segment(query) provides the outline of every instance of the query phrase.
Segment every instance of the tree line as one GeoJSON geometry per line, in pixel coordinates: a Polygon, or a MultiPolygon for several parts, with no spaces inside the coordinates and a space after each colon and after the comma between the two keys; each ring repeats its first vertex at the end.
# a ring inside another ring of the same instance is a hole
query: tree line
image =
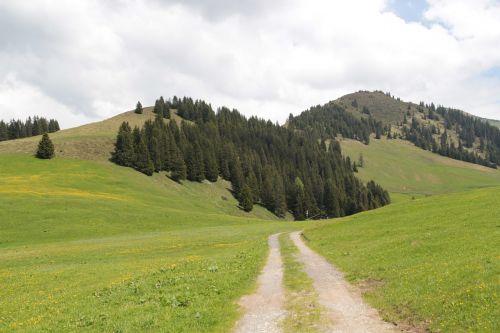
{"type": "MultiPolygon", "coordinates": [[[[392,133],[391,126],[373,118],[370,111],[364,106],[361,112],[368,116],[356,117],[334,102],[323,105],[315,106],[295,117],[290,115],[287,124],[289,128],[303,131],[311,138],[323,140],[341,135],[346,138],[354,139],[369,145],[371,135],[378,139],[386,135],[388,139],[398,138],[409,141],[421,148],[446,157],[495,168],[500,164],[500,129],[477,117],[472,116],[458,110],[421,102],[416,107],[417,111],[421,114],[424,122],[418,121],[416,115],[410,112],[411,104],[410,103],[401,123],[396,125],[400,130],[400,134],[392,133]],[[425,122],[425,120],[434,120],[444,124],[444,131],[431,122],[425,122]],[[451,139],[451,132],[455,132],[458,137],[458,143],[451,139]]],[[[352,106],[358,108],[358,102],[353,99],[352,106]]]]}
{"type": "Polygon", "coordinates": [[[43,117],[34,116],[33,118],[30,117],[24,121],[20,120],[12,120],[9,122],[0,121],[0,141],[16,139],[34,136],[41,135],[45,133],[51,133],[59,131],[60,127],[58,121],[54,119],[47,119],[43,117]]]}
{"type": "Polygon", "coordinates": [[[155,104],[155,121],[147,121],[142,127],[131,128],[125,121],[120,127],[111,160],[120,165],[131,167],[149,176],[155,172],[166,171],[171,178],[177,181],[187,180],[200,182],[206,180],[214,182],[220,177],[231,182],[233,194],[244,211],[251,211],[256,203],[281,217],[290,211],[297,220],[343,216],[386,205],[390,202],[388,193],[376,183],[370,182],[366,185],[356,178],[353,171],[355,165],[341,154],[340,145],[334,140],[317,140],[302,132],[254,117],[246,118],[237,111],[223,107],[214,112],[211,106],[206,102],[185,97],[181,99],[175,97],[166,101],[161,97],[155,104]],[[167,121],[174,107],[183,119],[178,126],[177,121],[167,121]],[[168,107],[170,113],[165,118],[165,111],[168,107]]]}
{"type": "Polygon", "coordinates": [[[496,168],[496,163],[493,163],[489,158],[485,158],[472,150],[467,149],[460,137],[457,144],[451,140],[450,135],[446,129],[441,133],[440,129],[433,125],[419,123],[415,118],[412,118],[412,122],[409,127],[405,126],[402,129],[402,137],[407,140],[413,143],[418,147],[431,152],[455,159],[477,164],[493,168],[496,168]],[[439,140],[435,138],[436,134],[439,140]]]}
{"type": "MultiPolygon", "coordinates": [[[[331,102],[324,105],[315,106],[295,117],[290,115],[287,122],[287,126],[292,129],[296,129],[304,131],[311,137],[323,140],[330,138],[334,138],[341,134],[345,138],[355,139],[369,145],[370,140],[370,136],[373,132],[377,138],[380,138],[387,130],[383,123],[374,119],[372,116],[358,118],[350,113],[346,112],[344,108],[334,102],[331,102]]],[[[364,112],[368,115],[371,114],[367,108],[364,112]]]]}

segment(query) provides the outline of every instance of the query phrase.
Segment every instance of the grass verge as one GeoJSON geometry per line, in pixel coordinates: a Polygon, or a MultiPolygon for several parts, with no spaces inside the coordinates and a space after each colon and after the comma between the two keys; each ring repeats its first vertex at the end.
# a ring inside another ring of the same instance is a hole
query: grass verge
{"type": "Polygon", "coordinates": [[[282,323],[283,331],[293,333],[298,332],[311,333],[320,332],[321,322],[321,310],[316,292],[313,286],[313,282],[305,272],[303,265],[296,257],[298,250],[290,239],[290,235],[283,233],[279,237],[281,251],[284,267],[284,284],[286,292],[286,297],[285,308],[288,313],[282,323]]]}
{"type": "Polygon", "coordinates": [[[385,320],[404,323],[434,332],[500,332],[500,304],[499,300],[500,282],[500,226],[497,218],[500,213],[500,188],[490,188],[447,195],[436,196],[390,206],[327,223],[322,223],[305,230],[309,245],[345,272],[348,280],[366,287],[365,297],[369,303],[380,310],[385,320]]]}

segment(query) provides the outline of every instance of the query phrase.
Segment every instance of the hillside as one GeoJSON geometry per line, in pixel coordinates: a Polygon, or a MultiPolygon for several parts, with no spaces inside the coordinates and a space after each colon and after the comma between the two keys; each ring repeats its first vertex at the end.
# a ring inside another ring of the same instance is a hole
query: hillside
{"type": "MultiPolygon", "coordinates": [[[[338,220],[287,223],[257,203],[250,213],[240,209],[230,182],[219,178],[218,182],[200,181],[173,182],[164,170],[148,177],[132,169],[113,164],[109,160],[118,129],[124,120],[139,127],[156,116],[149,107],[141,116],[130,111],[107,120],[51,134],[57,148],[57,159],[40,161],[32,156],[39,137],[0,142],[0,245],[1,251],[0,284],[8,287],[0,289],[0,331],[26,332],[63,330],[112,331],[219,332],[230,331],[241,312],[235,301],[251,290],[267,255],[266,239],[270,234],[303,229],[312,246],[342,268],[353,281],[383,286],[366,296],[390,320],[455,332],[457,327],[488,329],[494,325],[491,293],[492,271],[483,269],[495,247],[483,248],[483,244],[495,244],[492,216],[485,207],[497,207],[498,188],[475,189],[500,185],[500,171],[451,159],[423,150],[404,140],[371,137],[369,146],[355,140],[339,139],[344,154],[356,163],[362,152],[364,164],[355,175],[366,183],[374,179],[390,191],[394,204],[386,208],[338,220]],[[452,295],[451,286],[473,290],[467,304],[457,309],[437,305],[464,302],[463,293],[452,295]],[[435,270],[450,264],[456,270],[435,270]],[[439,279],[452,282],[449,289],[439,279]],[[451,255],[465,250],[466,256],[451,255]],[[476,273],[470,273],[469,267],[476,267],[476,273]],[[428,195],[434,197],[413,200],[428,195]],[[434,278],[440,283],[429,283],[434,278]]],[[[255,143],[257,136],[243,126],[246,121],[228,110],[223,115],[239,126],[237,139],[248,137],[255,143]]],[[[184,132],[190,144],[199,140],[194,129],[202,126],[194,117],[184,132]]],[[[291,143],[288,131],[278,127],[273,129],[288,140],[272,138],[270,130],[263,139],[291,143]]],[[[303,194],[303,200],[319,195],[316,178],[303,194]]],[[[338,162],[350,172],[352,164],[339,158],[338,162]]],[[[305,185],[297,180],[288,185],[300,190],[305,185]]],[[[302,146],[285,154],[298,157],[302,146]]],[[[339,149],[325,140],[323,148],[339,149]]],[[[295,266],[289,257],[287,271],[295,266]]],[[[180,124],[180,117],[173,112],[173,119],[180,124]]]]}
{"type": "Polygon", "coordinates": [[[500,186],[500,171],[475,164],[455,160],[423,150],[404,140],[390,140],[383,138],[379,140],[373,139],[368,146],[356,140],[344,139],[340,141],[343,153],[358,163],[361,154],[365,165],[358,168],[358,176],[365,181],[373,179],[379,183],[391,193],[391,198],[396,201],[401,199],[429,195],[464,191],[476,188],[495,186],[500,186]]]}
{"type": "Polygon", "coordinates": [[[229,183],[221,181],[214,184],[188,182],[181,186],[160,174],[151,177],[108,163],[70,159],[38,160],[29,155],[0,155],[0,245],[1,251],[0,284],[5,287],[0,290],[0,331],[78,330],[83,328],[93,331],[157,331],[160,327],[170,332],[215,331],[225,330],[232,325],[238,314],[234,300],[250,288],[266,254],[265,241],[269,233],[299,226],[276,221],[275,216],[259,206],[250,213],[242,212],[227,188],[229,183]],[[216,273],[207,273],[214,265],[218,268],[216,273]],[[189,319],[198,314],[201,318],[194,322],[189,319]],[[189,307],[182,306],[183,302],[189,302],[189,307]]]}
{"type": "MultiPolygon", "coordinates": [[[[154,120],[155,115],[152,111],[154,107],[145,107],[143,114],[137,114],[132,111],[128,111],[108,119],[102,121],[60,131],[49,135],[54,143],[57,156],[63,158],[81,159],[103,161],[108,160],[113,149],[116,138],[117,130],[123,121],[127,121],[132,127],[137,126],[142,126],[146,120],[154,120]]],[[[0,142],[0,153],[13,153],[34,154],[40,137],[36,136],[17,140],[5,141],[0,142]]],[[[176,115],[175,110],[172,110],[173,118],[180,123],[180,118],[176,115]]]]}
{"type": "Polygon", "coordinates": [[[352,93],[341,97],[334,101],[347,111],[358,117],[369,117],[369,114],[363,113],[363,108],[366,107],[370,114],[375,118],[384,122],[385,123],[395,125],[402,122],[407,111],[414,112],[418,111],[415,104],[402,101],[391,97],[382,92],[374,92],[362,91],[360,92],[352,93]]]}
{"type": "Polygon", "coordinates": [[[344,96],[335,101],[313,107],[298,116],[289,118],[287,124],[295,129],[303,131],[321,140],[342,137],[358,140],[369,145],[369,135],[374,134],[377,139],[383,136],[407,140],[419,147],[437,154],[455,159],[495,168],[500,164],[500,129],[491,121],[476,117],[459,110],[422,102],[418,104],[404,102],[390,95],[377,91],[373,92],[362,91],[344,96]]]}
{"type": "Polygon", "coordinates": [[[500,241],[497,217],[500,212],[500,187],[427,198],[389,206],[381,209],[317,225],[305,230],[305,237],[311,246],[337,265],[345,272],[347,278],[364,290],[366,299],[381,311],[386,320],[406,322],[412,331],[449,332],[498,332],[500,314],[498,300],[498,277],[500,273],[500,262],[498,256],[498,245],[500,241]]]}

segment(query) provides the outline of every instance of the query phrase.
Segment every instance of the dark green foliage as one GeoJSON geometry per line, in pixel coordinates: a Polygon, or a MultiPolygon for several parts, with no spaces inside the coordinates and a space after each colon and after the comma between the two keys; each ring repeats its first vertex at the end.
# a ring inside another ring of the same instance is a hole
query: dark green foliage
{"type": "Polygon", "coordinates": [[[43,134],[42,138],[39,143],[38,148],[36,153],[36,157],[42,159],[52,159],[55,155],[54,150],[54,146],[47,133],[46,133],[44,134],[43,134]]]}
{"type": "Polygon", "coordinates": [[[40,135],[46,133],[53,133],[59,131],[60,127],[58,121],[54,119],[47,120],[47,119],[42,117],[34,116],[33,118],[29,117],[26,121],[16,120],[12,120],[7,123],[3,121],[0,121],[0,141],[16,139],[40,135]]]}
{"type": "Polygon", "coordinates": [[[204,172],[206,179],[212,182],[216,182],[218,178],[219,172],[217,160],[213,147],[208,146],[203,155],[204,157],[204,172]]]}
{"type": "Polygon", "coordinates": [[[110,160],[119,165],[130,167],[134,166],[135,160],[135,155],[133,141],[132,132],[128,122],[124,122],[120,127],[118,132],[117,139],[115,143],[115,149],[110,160]]]}
{"type": "Polygon", "coordinates": [[[185,180],[187,177],[187,168],[181,153],[177,148],[173,150],[172,161],[172,163],[170,168],[171,172],[171,178],[176,181],[185,180]]]}
{"type": "Polygon", "coordinates": [[[367,144],[369,144],[371,134],[376,132],[380,134],[384,132],[382,122],[374,120],[371,116],[366,118],[364,117],[360,119],[347,112],[340,106],[333,101],[322,106],[313,107],[296,117],[289,119],[289,127],[306,131],[311,136],[324,140],[342,135],[344,137],[358,140],[367,144]]]}
{"type": "MultiPolygon", "coordinates": [[[[410,141],[420,148],[434,152],[446,157],[495,168],[500,161],[500,155],[497,154],[495,148],[492,148],[492,153],[486,154],[486,158],[482,157],[473,151],[465,149],[464,146],[472,145],[473,139],[468,136],[471,134],[465,134],[465,144],[462,144],[462,137],[459,138],[459,143],[458,148],[454,143],[450,143],[447,130],[442,134],[439,140],[439,146],[433,134],[437,134],[437,130],[432,126],[417,121],[416,118],[412,118],[412,122],[410,127],[403,127],[403,135],[406,140],[410,141]]],[[[499,133],[499,144],[500,142],[500,130],[499,133]]],[[[458,129],[456,125],[454,129],[458,129]]],[[[490,126],[488,123],[486,126],[490,126]]]]}
{"type": "Polygon", "coordinates": [[[307,207],[305,191],[303,182],[298,176],[295,180],[293,190],[293,201],[292,203],[294,216],[296,220],[304,220],[306,217],[306,213],[307,207]]]}
{"type": "Polygon", "coordinates": [[[187,171],[187,179],[191,181],[195,181],[200,182],[205,179],[204,166],[204,161],[203,154],[201,148],[198,144],[194,144],[194,145],[188,152],[186,161],[187,171]]]}
{"type": "MultiPolygon", "coordinates": [[[[215,113],[207,103],[186,98],[180,99],[175,97],[165,103],[161,97],[155,105],[156,113],[160,112],[162,103],[176,109],[180,116],[195,123],[182,122],[180,127],[172,120],[167,126],[160,115],[154,122],[146,122],[142,130],[134,130],[134,153],[142,155],[142,159],[136,158],[132,167],[149,174],[151,170],[169,172],[172,179],[179,181],[187,178],[192,181],[216,181],[219,176],[231,182],[233,194],[238,200],[242,209],[249,211],[257,202],[278,216],[283,217],[290,211],[297,219],[316,218],[345,215],[380,206],[388,201],[377,188],[367,188],[355,177],[353,171],[354,165],[342,157],[339,143],[334,140],[327,144],[312,137],[310,133],[295,130],[292,125],[301,125],[291,116],[292,126],[287,128],[253,117],[248,119],[235,110],[221,108],[215,113]]],[[[354,121],[360,132],[367,136],[378,126],[383,127],[371,119],[356,120],[345,118],[354,121]]],[[[119,132],[117,144],[123,140],[119,132]]]]}
{"type": "Polygon", "coordinates": [[[241,207],[244,211],[249,212],[253,209],[253,197],[252,192],[249,186],[247,185],[243,185],[238,200],[241,207]]]}
{"type": "Polygon", "coordinates": [[[139,171],[149,176],[153,174],[154,170],[154,166],[152,160],[151,162],[150,154],[146,145],[145,140],[145,135],[144,130],[140,132],[139,128],[135,127],[133,131],[133,140],[135,160],[134,163],[134,168],[139,171]]]}
{"type": "Polygon", "coordinates": [[[137,114],[142,114],[143,112],[143,108],[141,103],[139,102],[141,101],[138,101],[136,107],[134,111],[137,114]]]}

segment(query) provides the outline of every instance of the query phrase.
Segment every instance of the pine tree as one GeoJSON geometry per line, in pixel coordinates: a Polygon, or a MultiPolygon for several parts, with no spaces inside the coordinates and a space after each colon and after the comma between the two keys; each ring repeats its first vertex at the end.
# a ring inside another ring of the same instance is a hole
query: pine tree
{"type": "Polygon", "coordinates": [[[238,156],[234,153],[229,163],[230,173],[230,178],[232,186],[233,193],[235,194],[236,198],[238,198],[241,192],[244,180],[241,162],[238,156]]]}
{"type": "Polygon", "coordinates": [[[306,212],[307,208],[306,207],[304,185],[302,181],[299,177],[296,177],[294,184],[294,188],[293,192],[294,194],[292,211],[296,220],[304,220],[306,217],[306,212]]]}
{"type": "Polygon", "coordinates": [[[120,127],[115,145],[115,149],[112,155],[111,160],[115,163],[124,166],[131,167],[135,164],[135,159],[134,144],[130,126],[129,126],[128,122],[123,122],[120,127]]]}
{"type": "Polygon", "coordinates": [[[41,140],[40,140],[36,154],[36,157],[42,159],[52,159],[55,155],[54,150],[54,146],[47,133],[44,133],[41,140]]]}
{"type": "Polygon", "coordinates": [[[219,174],[218,165],[215,154],[212,148],[210,146],[205,152],[203,155],[204,157],[204,165],[205,175],[206,179],[212,182],[216,182],[219,174]]]}
{"type": "Polygon", "coordinates": [[[253,208],[253,203],[252,192],[249,186],[245,184],[242,188],[239,197],[239,203],[243,210],[247,212],[250,212],[253,208]]]}
{"type": "Polygon", "coordinates": [[[172,142],[173,147],[171,151],[172,152],[171,159],[171,163],[172,163],[170,168],[171,172],[171,177],[174,181],[178,181],[185,180],[187,177],[187,168],[184,160],[180,151],[175,144],[175,142],[172,142]]]}
{"type": "Polygon", "coordinates": [[[325,185],[325,202],[326,212],[329,217],[340,217],[340,202],[339,204],[340,195],[338,190],[334,183],[331,179],[328,179],[325,185]]]}
{"type": "Polygon", "coordinates": [[[134,148],[135,158],[134,165],[135,169],[149,176],[153,174],[154,170],[154,166],[151,160],[150,155],[145,142],[144,134],[136,127],[133,132],[134,140],[134,148]]]}
{"type": "Polygon", "coordinates": [[[138,101],[134,112],[137,114],[142,114],[143,112],[143,108],[141,103],[139,102],[141,101],[138,101]]]}

